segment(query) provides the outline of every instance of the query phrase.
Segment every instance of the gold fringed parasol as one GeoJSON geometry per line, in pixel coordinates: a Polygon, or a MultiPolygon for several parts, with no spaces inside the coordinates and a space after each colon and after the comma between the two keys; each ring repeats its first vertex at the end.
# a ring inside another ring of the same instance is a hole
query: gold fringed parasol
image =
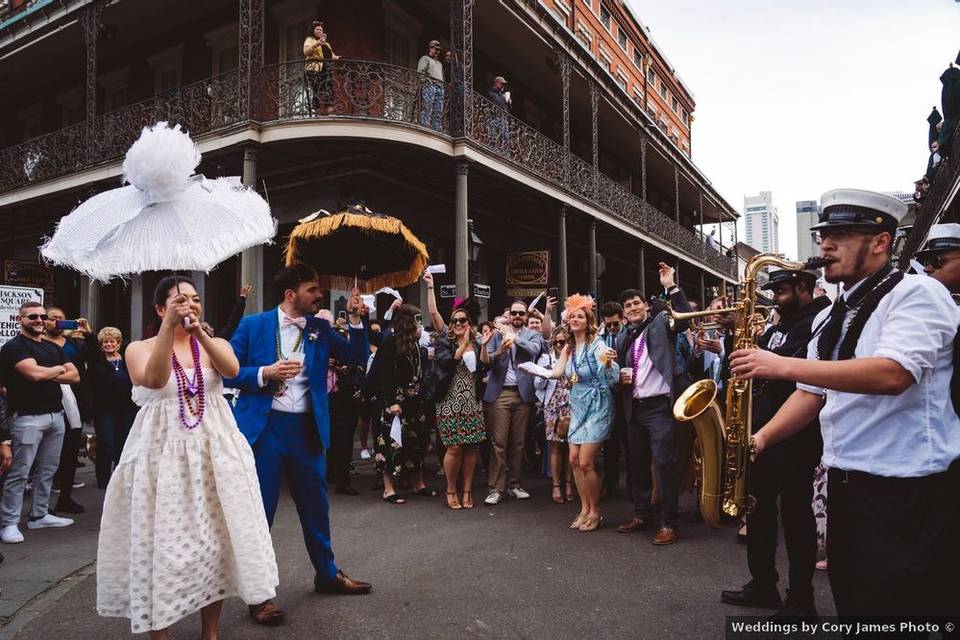
{"type": "Polygon", "coordinates": [[[429,256],[425,246],[399,219],[372,212],[367,207],[358,204],[333,215],[321,210],[303,218],[291,233],[284,252],[284,259],[287,266],[300,262],[311,266],[320,274],[322,287],[337,289],[349,289],[356,285],[361,291],[372,291],[385,287],[400,288],[417,282],[428,264],[429,256]]]}

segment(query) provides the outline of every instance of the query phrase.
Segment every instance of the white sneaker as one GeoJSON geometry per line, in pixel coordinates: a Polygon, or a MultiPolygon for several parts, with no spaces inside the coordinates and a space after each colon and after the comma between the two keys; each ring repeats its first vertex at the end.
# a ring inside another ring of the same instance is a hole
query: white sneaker
{"type": "Polygon", "coordinates": [[[371,457],[371,452],[367,449],[362,449],[360,452],[360,458],[363,460],[369,460],[371,457]]]}
{"type": "Polygon", "coordinates": [[[17,525],[6,525],[0,531],[0,541],[7,544],[14,544],[21,543],[25,540],[17,525]]]}
{"type": "Polygon", "coordinates": [[[83,488],[86,486],[85,482],[81,481],[74,481],[73,485],[72,486],[73,489],[78,489],[83,488]]]}
{"type": "Polygon", "coordinates": [[[57,516],[49,513],[42,518],[35,520],[30,520],[27,525],[28,529],[57,528],[66,527],[74,524],[74,520],[57,516]]]}
{"type": "Polygon", "coordinates": [[[495,490],[490,492],[486,499],[484,501],[485,504],[490,505],[497,505],[502,501],[503,497],[501,493],[495,490]]]}
{"type": "Polygon", "coordinates": [[[531,497],[530,494],[520,487],[508,489],[508,494],[517,499],[528,499],[531,497]]]}

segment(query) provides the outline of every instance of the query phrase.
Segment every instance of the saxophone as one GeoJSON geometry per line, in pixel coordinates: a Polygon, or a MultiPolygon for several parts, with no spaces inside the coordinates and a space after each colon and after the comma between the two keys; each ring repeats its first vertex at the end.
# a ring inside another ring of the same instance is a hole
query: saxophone
{"type": "MultiPolygon", "coordinates": [[[[699,500],[702,517],[709,526],[717,527],[752,510],[755,503],[754,497],[747,494],[747,467],[751,451],[752,381],[731,375],[726,384],[726,411],[722,414],[716,399],[717,385],[713,380],[702,380],[693,384],[676,400],[673,411],[675,420],[683,422],[692,421],[697,437],[697,458],[700,479],[699,500]]],[[[775,254],[759,254],[750,260],[745,269],[741,298],[735,306],[721,309],[678,314],[668,307],[668,322],[673,329],[677,322],[717,314],[734,313],[736,318],[734,333],[734,350],[757,348],[757,339],[766,321],[766,314],[759,312],[757,306],[758,274],[768,266],[797,271],[822,267],[826,262],[816,256],[804,263],[788,261],[775,254]]]]}

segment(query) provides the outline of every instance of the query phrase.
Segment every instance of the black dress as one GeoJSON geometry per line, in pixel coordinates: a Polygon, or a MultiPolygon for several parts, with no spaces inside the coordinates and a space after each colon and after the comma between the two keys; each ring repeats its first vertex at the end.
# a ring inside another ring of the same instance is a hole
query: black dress
{"type": "Polygon", "coordinates": [[[378,473],[390,473],[395,479],[405,472],[414,472],[422,468],[429,435],[426,413],[427,407],[421,395],[421,386],[423,382],[427,358],[425,350],[418,346],[415,355],[399,354],[395,338],[392,334],[384,338],[376,354],[377,363],[376,370],[377,399],[381,408],[381,423],[375,427],[375,462],[378,473]],[[399,442],[390,435],[394,417],[388,410],[393,404],[399,404],[401,408],[399,442]]]}

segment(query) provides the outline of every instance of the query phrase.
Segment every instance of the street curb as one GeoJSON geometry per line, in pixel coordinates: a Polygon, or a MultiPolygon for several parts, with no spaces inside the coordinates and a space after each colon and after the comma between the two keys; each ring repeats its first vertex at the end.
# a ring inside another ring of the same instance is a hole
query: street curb
{"type": "Polygon", "coordinates": [[[82,583],[84,579],[96,573],[96,559],[64,577],[57,583],[32,598],[12,615],[0,624],[0,640],[11,640],[16,637],[19,632],[49,608],[49,606],[61,598],[74,588],[82,583]]]}

